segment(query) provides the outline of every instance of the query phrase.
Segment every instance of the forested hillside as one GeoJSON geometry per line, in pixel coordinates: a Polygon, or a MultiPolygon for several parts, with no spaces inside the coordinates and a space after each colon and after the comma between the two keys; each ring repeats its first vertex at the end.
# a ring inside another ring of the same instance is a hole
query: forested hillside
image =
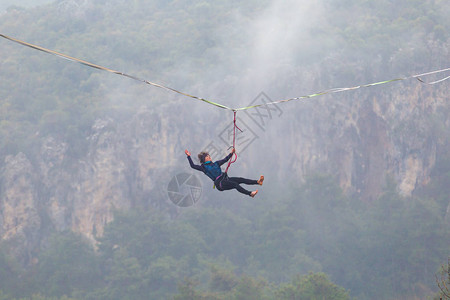
{"type": "MultiPolygon", "coordinates": [[[[238,113],[237,125],[245,131],[237,139],[238,161],[230,167],[230,175],[256,178],[263,173],[267,179],[253,200],[234,191],[218,192],[206,176],[191,170],[183,152],[188,148],[194,156],[208,146],[218,146],[213,160],[225,155],[231,138],[227,133],[233,117],[231,112],[114,74],[102,71],[0,39],[0,299],[404,299],[439,299],[435,275],[450,254],[450,165],[449,80],[431,86],[411,78],[367,88],[325,95],[238,113]],[[194,206],[180,207],[170,201],[170,182],[179,175],[196,174],[201,182],[201,195],[194,206]]],[[[33,7],[11,6],[0,14],[0,33],[233,107],[246,106],[253,102],[286,99],[338,87],[348,87],[418,74],[450,67],[450,2],[434,0],[258,1],[61,0],[33,7]]],[[[449,76],[448,72],[420,77],[427,83],[449,76]]]]}

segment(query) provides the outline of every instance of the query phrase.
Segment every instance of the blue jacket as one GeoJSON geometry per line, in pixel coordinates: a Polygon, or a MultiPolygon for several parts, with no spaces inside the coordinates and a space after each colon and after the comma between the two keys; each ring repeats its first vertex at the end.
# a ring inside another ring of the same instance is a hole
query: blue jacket
{"type": "Polygon", "coordinates": [[[222,170],[221,170],[220,166],[227,162],[232,156],[233,154],[231,153],[224,158],[224,159],[213,162],[209,161],[199,165],[194,164],[191,157],[187,155],[187,158],[190,164],[191,168],[201,171],[207,175],[212,181],[214,181],[223,174],[222,170]]]}

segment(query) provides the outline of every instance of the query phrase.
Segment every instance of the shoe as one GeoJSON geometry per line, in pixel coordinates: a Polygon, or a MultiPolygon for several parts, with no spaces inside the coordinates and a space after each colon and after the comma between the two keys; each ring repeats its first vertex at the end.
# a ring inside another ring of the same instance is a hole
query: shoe
{"type": "Polygon", "coordinates": [[[250,195],[252,198],[255,197],[255,196],[258,192],[258,190],[254,191],[252,191],[250,195]]]}
{"type": "Polygon", "coordinates": [[[264,176],[262,175],[261,175],[259,180],[256,182],[260,185],[262,185],[264,180],[264,176]]]}

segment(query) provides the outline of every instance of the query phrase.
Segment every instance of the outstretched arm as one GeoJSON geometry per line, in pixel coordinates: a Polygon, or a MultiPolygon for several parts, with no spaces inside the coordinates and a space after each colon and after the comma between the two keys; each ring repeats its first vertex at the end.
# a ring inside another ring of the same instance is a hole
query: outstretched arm
{"type": "Polygon", "coordinates": [[[193,164],[195,163],[192,161],[190,152],[187,150],[185,150],[185,154],[187,155],[187,158],[190,164],[191,168],[201,171],[203,171],[200,165],[193,164]]]}
{"type": "Polygon", "coordinates": [[[225,157],[224,159],[217,161],[217,162],[219,165],[220,166],[227,162],[232,156],[235,152],[235,149],[233,148],[230,153],[230,154],[225,157]]]}

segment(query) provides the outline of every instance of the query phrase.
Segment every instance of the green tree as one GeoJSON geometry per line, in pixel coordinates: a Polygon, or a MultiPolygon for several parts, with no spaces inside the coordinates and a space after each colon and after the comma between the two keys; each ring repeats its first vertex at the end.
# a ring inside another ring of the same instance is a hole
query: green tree
{"type": "Polygon", "coordinates": [[[124,249],[116,251],[116,252],[109,266],[110,270],[105,277],[106,285],[103,289],[98,289],[91,297],[99,299],[130,299],[147,299],[146,291],[144,283],[145,277],[144,275],[145,271],[135,257],[130,257],[126,251],[124,249]]]}
{"type": "Polygon", "coordinates": [[[325,300],[329,299],[340,300],[350,300],[349,293],[345,289],[334,284],[328,280],[327,276],[323,273],[317,273],[315,274],[311,273],[304,276],[297,276],[291,283],[283,284],[278,288],[275,294],[277,299],[284,300],[282,299],[291,300],[295,299],[302,300],[325,300]]]}
{"type": "Polygon", "coordinates": [[[272,292],[267,282],[261,279],[257,279],[244,275],[239,277],[233,272],[213,265],[210,270],[210,276],[209,283],[206,290],[200,290],[199,287],[200,283],[195,281],[191,278],[186,278],[183,284],[178,285],[178,293],[174,297],[175,300],[187,299],[198,300],[206,299],[211,300],[225,300],[229,299],[238,300],[255,300],[272,299],[272,292]]]}
{"type": "Polygon", "coordinates": [[[418,283],[431,287],[434,285],[433,278],[434,271],[442,259],[446,256],[449,245],[449,236],[445,226],[444,218],[438,204],[430,199],[426,200],[419,197],[403,197],[399,195],[393,182],[388,180],[384,193],[372,205],[365,215],[366,222],[361,237],[360,270],[361,280],[367,283],[365,289],[372,297],[386,298],[392,295],[413,295],[417,289],[418,283]]]}
{"type": "Polygon", "coordinates": [[[240,279],[238,283],[234,288],[233,295],[230,299],[239,300],[258,300],[271,299],[270,295],[271,296],[267,282],[265,280],[257,279],[244,275],[240,279]]]}
{"type": "Polygon", "coordinates": [[[100,243],[99,248],[100,253],[105,260],[112,259],[116,249],[125,249],[130,257],[135,257],[144,268],[148,267],[159,258],[170,256],[176,259],[187,258],[189,262],[196,264],[197,255],[203,253],[206,248],[206,244],[196,228],[183,222],[171,221],[160,214],[153,211],[148,212],[135,210],[125,212],[116,212],[113,222],[109,223],[105,228],[104,235],[99,239],[100,243]]]}
{"type": "Polygon", "coordinates": [[[436,277],[436,282],[439,289],[439,293],[434,299],[436,300],[441,299],[439,300],[446,299],[450,299],[450,259],[449,257],[447,264],[447,266],[443,265],[442,264],[441,269],[438,276],[437,274],[436,277]]]}
{"type": "Polygon", "coordinates": [[[191,278],[185,278],[183,282],[178,284],[177,291],[179,292],[174,296],[173,300],[203,300],[202,292],[197,291],[197,287],[200,283],[196,281],[191,278]]]}
{"type": "Polygon", "coordinates": [[[250,254],[252,243],[251,230],[253,229],[251,224],[248,219],[226,209],[206,209],[191,213],[186,213],[182,218],[183,221],[189,224],[198,232],[204,242],[206,253],[212,257],[218,257],[222,255],[234,265],[244,265],[247,258],[250,254]]]}
{"type": "Polygon", "coordinates": [[[36,280],[37,288],[42,295],[60,297],[65,296],[71,296],[73,292],[80,290],[87,291],[95,289],[100,283],[101,276],[98,259],[90,245],[78,235],[72,232],[61,232],[53,235],[50,239],[48,248],[41,253],[38,258],[39,262],[36,268],[36,273],[32,274],[36,280]]]}
{"type": "Polygon", "coordinates": [[[124,296],[136,299],[165,299],[175,292],[178,283],[185,277],[192,275],[193,270],[197,270],[199,266],[198,260],[205,252],[206,247],[205,243],[195,228],[188,223],[168,220],[155,212],[149,212],[133,210],[126,212],[116,212],[114,220],[105,227],[104,234],[100,239],[99,252],[105,267],[105,278],[106,286],[102,294],[105,299],[119,299],[124,296]],[[129,289],[126,296],[120,286],[129,289]]]}
{"type": "Polygon", "coordinates": [[[0,295],[7,296],[7,293],[11,293],[13,294],[19,289],[20,281],[20,270],[18,266],[15,262],[13,258],[8,255],[7,254],[3,247],[0,247],[0,291],[3,291],[0,295]]]}

